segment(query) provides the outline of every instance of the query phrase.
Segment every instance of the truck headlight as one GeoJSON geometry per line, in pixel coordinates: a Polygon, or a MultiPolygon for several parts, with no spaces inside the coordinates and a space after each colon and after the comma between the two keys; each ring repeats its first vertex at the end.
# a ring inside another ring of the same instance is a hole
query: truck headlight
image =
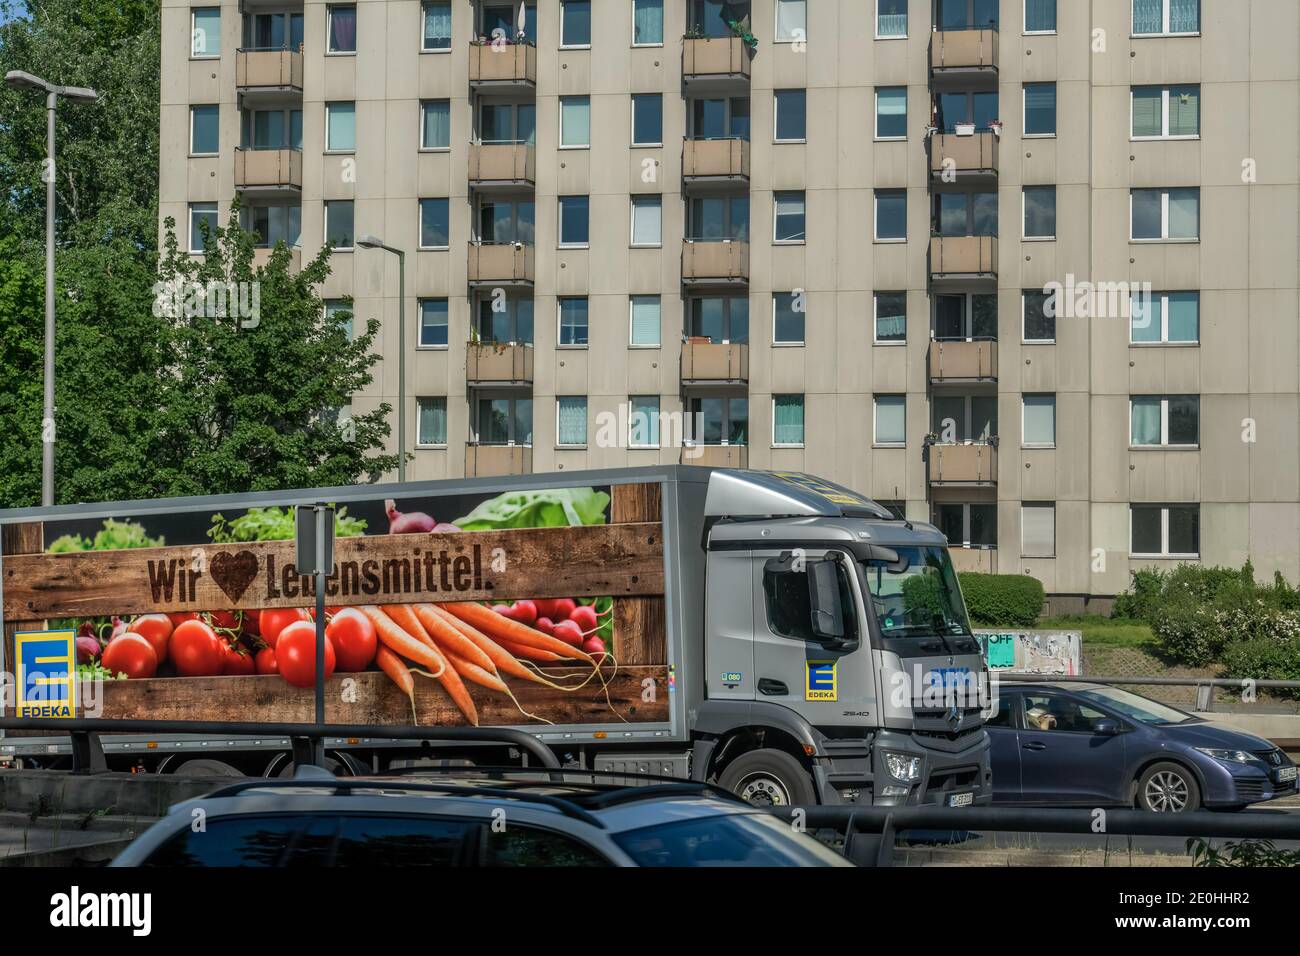
{"type": "Polygon", "coordinates": [[[1258,759],[1250,753],[1240,750],[1205,748],[1194,748],[1204,754],[1220,761],[1247,764],[1254,763],[1258,759]]]}
{"type": "Polygon", "coordinates": [[[920,777],[922,757],[900,753],[884,752],[884,758],[885,766],[891,777],[900,781],[911,782],[916,780],[920,777]]]}

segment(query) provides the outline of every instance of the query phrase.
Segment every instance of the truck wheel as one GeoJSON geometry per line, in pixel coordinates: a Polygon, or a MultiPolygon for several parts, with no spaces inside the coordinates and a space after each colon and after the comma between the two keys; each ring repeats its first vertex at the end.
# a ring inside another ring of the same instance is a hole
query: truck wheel
{"type": "Polygon", "coordinates": [[[1182,765],[1170,762],[1160,762],[1149,767],[1138,780],[1136,797],[1138,807],[1152,812],[1171,813],[1194,811],[1200,807],[1200,794],[1198,785],[1192,772],[1182,765]]]}
{"type": "Polygon", "coordinates": [[[816,802],[812,782],[806,769],[793,757],[783,751],[771,749],[760,749],[743,754],[727,765],[719,780],[720,786],[736,793],[752,805],[762,807],[812,804],[816,802]]]}
{"type": "Polygon", "coordinates": [[[180,764],[172,773],[178,776],[217,777],[234,777],[243,778],[245,774],[229,764],[213,759],[200,758],[187,760],[180,764]]]}

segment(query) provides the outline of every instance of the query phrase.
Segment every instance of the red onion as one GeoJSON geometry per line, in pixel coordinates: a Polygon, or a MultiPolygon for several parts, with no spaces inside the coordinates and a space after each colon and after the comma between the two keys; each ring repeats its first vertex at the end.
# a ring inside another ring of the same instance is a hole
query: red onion
{"type": "Polygon", "coordinates": [[[101,647],[98,640],[92,637],[82,635],[76,638],[77,657],[79,663],[92,663],[100,657],[101,647]]]}
{"type": "Polygon", "coordinates": [[[385,510],[390,523],[389,534],[444,532],[460,531],[458,527],[452,524],[436,522],[430,515],[420,512],[401,513],[397,510],[395,500],[388,498],[385,502],[385,510]]]}

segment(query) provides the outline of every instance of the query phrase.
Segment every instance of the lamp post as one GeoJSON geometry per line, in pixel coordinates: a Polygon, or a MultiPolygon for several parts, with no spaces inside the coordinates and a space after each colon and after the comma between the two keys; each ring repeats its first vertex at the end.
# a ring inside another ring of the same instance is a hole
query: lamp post
{"type": "Polygon", "coordinates": [[[46,205],[45,228],[46,233],[45,292],[44,399],[42,425],[42,506],[54,505],[54,452],[55,432],[54,415],[55,285],[54,254],[55,219],[55,116],[58,98],[62,96],[75,102],[93,103],[98,101],[98,93],[92,89],[60,86],[23,71],[13,70],[5,74],[5,84],[14,89],[32,89],[44,91],[46,95],[47,129],[47,157],[43,175],[46,185],[46,205]]]}
{"type": "Polygon", "coordinates": [[[356,241],[360,247],[368,249],[378,249],[394,254],[398,257],[399,271],[399,362],[398,367],[399,387],[397,424],[398,436],[398,482],[406,482],[406,456],[405,451],[406,437],[405,330],[405,256],[403,251],[389,246],[380,238],[370,235],[360,235],[356,241]]]}

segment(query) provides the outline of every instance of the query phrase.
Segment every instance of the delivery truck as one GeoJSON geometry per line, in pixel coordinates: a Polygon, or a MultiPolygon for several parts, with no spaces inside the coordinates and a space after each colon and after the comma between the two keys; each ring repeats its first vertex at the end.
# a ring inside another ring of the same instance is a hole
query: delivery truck
{"type": "MultiPolygon", "coordinates": [[[[568,767],[715,781],[759,805],[824,803],[981,805],[992,798],[985,718],[990,706],[986,665],[968,619],[944,537],[933,525],[904,519],[848,488],[803,473],[659,466],[0,511],[5,716],[65,714],[123,720],[302,723],[315,722],[316,579],[295,566],[294,510],[329,505],[336,519],[332,558],[322,570],[326,661],[324,722],[374,728],[373,736],[341,736],[325,741],[327,764],[339,774],[379,772],[435,761],[498,764],[512,756],[485,746],[438,740],[438,728],[471,725],[518,729],[534,735],[568,767]],[[73,640],[79,659],[59,679],[56,665],[35,663],[73,640]],[[395,727],[429,729],[421,742],[383,736],[395,727]]],[[[280,775],[292,772],[290,740],[275,736],[107,733],[99,738],[109,768],[152,773],[280,775]]],[[[67,766],[68,737],[20,727],[0,738],[0,759],[17,766],[67,766]]]]}

